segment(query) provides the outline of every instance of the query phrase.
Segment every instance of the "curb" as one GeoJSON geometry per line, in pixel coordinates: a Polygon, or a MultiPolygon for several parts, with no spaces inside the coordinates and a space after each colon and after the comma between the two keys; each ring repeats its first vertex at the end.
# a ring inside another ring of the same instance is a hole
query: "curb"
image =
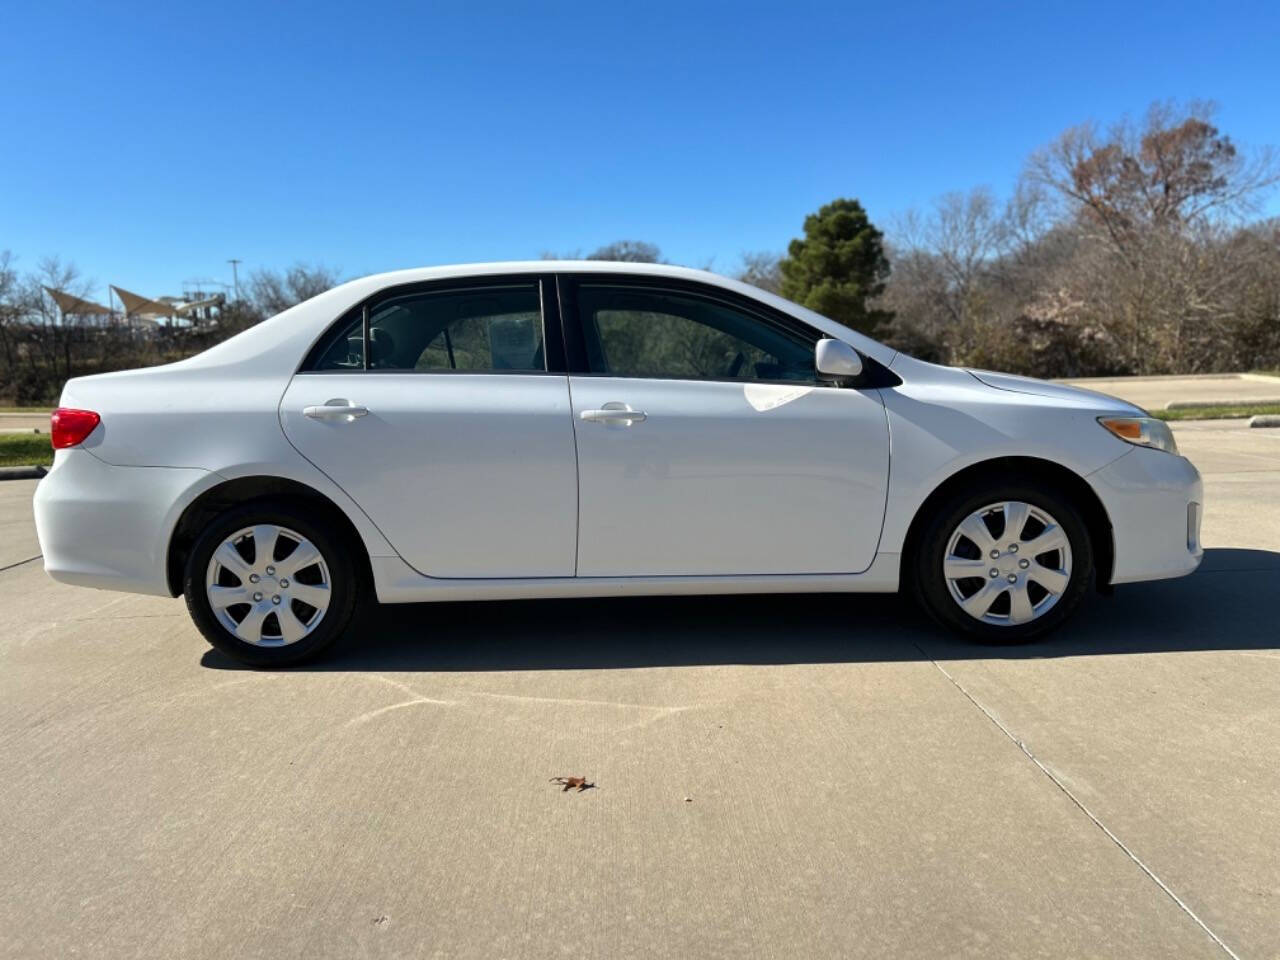
{"type": "Polygon", "coordinates": [[[1253,428],[1262,428],[1273,427],[1280,428],[1280,415],[1256,415],[1249,419],[1249,426],[1253,428]]]}
{"type": "Polygon", "coordinates": [[[40,479],[48,473],[48,469],[43,466],[13,466],[9,467],[0,467],[0,481],[26,479],[40,479]]]}

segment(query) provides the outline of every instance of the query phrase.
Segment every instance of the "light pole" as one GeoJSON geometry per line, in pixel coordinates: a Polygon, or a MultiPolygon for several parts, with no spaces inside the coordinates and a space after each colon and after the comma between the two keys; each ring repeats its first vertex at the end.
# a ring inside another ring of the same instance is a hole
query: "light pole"
{"type": "Polygon", "coordinates": [[[240,299],[240,290],[238,282],[238,272],[237,268],[239,263],[244,262],[239,259],[229,259],[227,262],[231,264],[233,269],[233,285],[235,296],[237,303],[240,299]]]}

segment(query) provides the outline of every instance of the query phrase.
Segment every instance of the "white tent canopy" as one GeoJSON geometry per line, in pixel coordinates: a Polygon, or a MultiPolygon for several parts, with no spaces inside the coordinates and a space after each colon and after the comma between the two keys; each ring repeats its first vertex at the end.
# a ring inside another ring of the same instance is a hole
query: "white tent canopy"
{"type": "Polygon", "coordinates": [[[64,315],[97,316],[110,316],[113,312],[111,308],[66,292],[58,290],[45,286],[44,290],[50,295],[64,315]]]}
{"type": "Polygon", "coordinates": [[[111,288],[120,299],[125,309],[125,316],[131,319],[136,317],[152,319],[160,317],[170,318],[178,314],[179,310],[174,305],[144,297],[116,286],[112,285],[111,288]]]}

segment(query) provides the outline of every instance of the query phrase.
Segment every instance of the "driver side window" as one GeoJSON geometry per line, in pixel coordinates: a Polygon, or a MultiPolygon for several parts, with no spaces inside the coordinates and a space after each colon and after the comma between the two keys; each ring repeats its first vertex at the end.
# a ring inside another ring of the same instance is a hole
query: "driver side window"
{"type": "Polygon", "coordinates": [[[578,288],[578,302],[591,372],[635,378],[815,382],[814,343],[766,320],[711,299],[680,292],[605,284],[582,283],[578,288]]]}

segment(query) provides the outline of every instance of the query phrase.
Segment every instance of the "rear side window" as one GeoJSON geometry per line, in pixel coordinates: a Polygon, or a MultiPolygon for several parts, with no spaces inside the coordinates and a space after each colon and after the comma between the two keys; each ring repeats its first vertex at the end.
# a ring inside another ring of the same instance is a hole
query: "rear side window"
{"type": "Polygon", "coordinates": [[[367,338],[365,334],[363,311],[350,319],[312,369],[364,369],[381,370],[436,372],[512,372],[545,370],[544,332],[538,284],[534,282],[471,289],[413,293],[383,301],[368,308],[367,338]]]}
{"type": "Polygon", "coordinates": [[[364,369],[364,361],[363,308],[356,308],[339,322],[340,331],[333,335],[328,345],[314,362],[307,368],[311,370],[342,370],[351,371],[364,369]]]}

